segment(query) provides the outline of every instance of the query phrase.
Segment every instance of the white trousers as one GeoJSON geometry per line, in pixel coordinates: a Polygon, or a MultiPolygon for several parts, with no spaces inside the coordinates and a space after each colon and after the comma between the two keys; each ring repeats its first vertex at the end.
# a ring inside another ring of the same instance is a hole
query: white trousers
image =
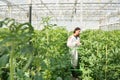
{"type": "Polygon", "coordinates": [[[71,63],[73,67],[76,67],[78,63],[78,51],[76,49],[72,49],[74,50],[71,50],[71,63]]]}

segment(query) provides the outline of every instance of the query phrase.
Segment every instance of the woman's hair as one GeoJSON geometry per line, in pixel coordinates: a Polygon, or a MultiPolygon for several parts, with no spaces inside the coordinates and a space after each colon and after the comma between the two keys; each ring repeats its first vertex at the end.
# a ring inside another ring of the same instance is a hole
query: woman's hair
{"type": "Polygon", "coordinates": [[[82,28],[76,27],[73,32],[74,33],[78,30],[82,30],[80,29],[82,28]]]}

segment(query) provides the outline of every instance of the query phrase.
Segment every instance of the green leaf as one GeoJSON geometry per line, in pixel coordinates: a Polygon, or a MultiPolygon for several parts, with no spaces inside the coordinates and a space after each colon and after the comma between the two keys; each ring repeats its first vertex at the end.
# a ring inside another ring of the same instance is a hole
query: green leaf
{"type": "Polygon", "coordinates": [[[0,68],[3,67],[5,67],[9,60],[9,58],[8,54],[6,54],[0,57],[0,68]]]}

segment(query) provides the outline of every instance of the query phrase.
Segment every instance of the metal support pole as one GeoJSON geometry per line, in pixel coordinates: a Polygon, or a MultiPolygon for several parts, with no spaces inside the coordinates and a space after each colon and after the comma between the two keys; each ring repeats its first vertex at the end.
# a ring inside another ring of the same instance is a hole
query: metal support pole
{"type": "Polygon", "coordinates": [[[12,18],[12,8],[9,4],[8,6],[8,10],[9,14],[8,17],[11,18],[12,18]]]}
{"type": "Polygon", "coordinates": [[[80,17],[81,15],[80,19],[80,23],[82,27],[83,25],[83,0],[81,0],[81,4],[80,2],[81,6],[81,12],[80,17]]]}
{"type": "Polygon", "coordinates": [[[29,9],[29,22],[31,25],[32,19],[32,4],[30,4],[29,9]]]}
{"type": "Polygon", "coordinates": [[[32,1],[30,0],[29,11],[29,23],[32,24],[32,1]]]}

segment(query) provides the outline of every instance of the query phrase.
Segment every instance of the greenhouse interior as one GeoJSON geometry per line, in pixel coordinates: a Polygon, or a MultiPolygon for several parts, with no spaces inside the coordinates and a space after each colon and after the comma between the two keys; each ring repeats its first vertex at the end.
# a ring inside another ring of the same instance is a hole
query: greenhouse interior
{"type": "Polygon", "coordinates": [[[53,18],[52,19],[51,22],[57,24],[61,25],[62,26],[66,26],[68,30],[69,28],[70,30],[72,29],[76,26],[80,26],[83,30],[88,29],[98,29],[109,30],[120,29],[119,25],[120,21],[120,0],[22,0],[24,1],[18,0],[1,0],[0,3],[0,8],[1,12],[0,15],[0,19],[7,17],[12,18],[20,22],[25,22],[29,21],[30,6],[32,6],[31,14],[32,12],[32,17],[31,21],[35,28],[38,29],[40,28],[40,25],[41,17],[45,16],[49,16],[53,18]]]}
{"type": "Polygon", "coordinates": [[[0,80],[120,80],[120,0],[0,0],[0,80]],[[72,65],[76,63],[76,67],[72,65]],[[74,43],[75,40],[79,42],[74,43]],[[73,50],[77,51],[72,53],[73,50]],[[77,55],[77,60],[75,56],[75,55],[77,55]]]}

